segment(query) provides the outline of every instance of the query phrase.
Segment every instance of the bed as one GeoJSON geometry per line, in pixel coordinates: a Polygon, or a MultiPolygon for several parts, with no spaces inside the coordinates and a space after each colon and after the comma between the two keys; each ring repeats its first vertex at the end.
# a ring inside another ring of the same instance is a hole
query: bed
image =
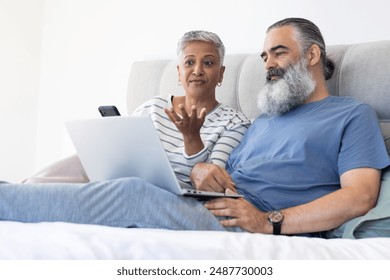
{"type": "MultiPolygon", "coordinates": [[[[29,224],[6,221],[0,221],[0,259],[35,260],[59,259],[64,260],[74,259],[89,260],[101,259],[108,260],[148,260],[231,259],[297,260],[354,259],[386,260],[390,258],[390,230],[388,214],[390,210],[389,179],[382,184],[380,216],[378,212],[372,211],[368,225],[362,216],[341,228],[339,234],[344,238],[326,239],[243,233],[199,231],[178,231],[158,229],[125,229],[94,225],[74,224],[61,222],[29,224]],[[370,237],[370,235],[358,234],[363,225],[367,225],[366,231],[379,228],[381,232],[377,237],[354,239],[358,237],[370,237]]],[[[336,67],[334,75],[327,83],[332,94],[352,96],[371,105],[377,112],[388,151],[390,150],[390,80],[387,75],[390,71],[390,41],[381,41],[358,44],[330,46],[327,54],[335,61],[336,67]]],[[[263,63],[258,53],[252,54],[229,54],[225,59],[226,70],[223,85],[217,89],[217,98],[222,102],[242,111],[252,120],[258,114],[254,100],[264,81],[263,63]]],[[[172,60],[135,61],[131,68],[128,86],[128,96],[127,105],[129,114],[141,103],[156,95],[182,94],[181,88],[177,84],[176,61],[172,60]]],[[[42,172],[30,178],[31,182],[44,176],[42,172]]],[[[390,177],[386,171],[386,178],[390,177]]]]}
{"type": "Polygon", "coordinates": [[[125,229],[94,225],[83,225],[57,222],[51,223],[25,224],[16,222],[0,222],[0,259],[30,259],[89,260],[95,259],[106,260],[206,260],[210,259],[215,260],[229,259],[240,260],[258,259],[269,260],[362,260],[370,259],[381,260],[390,259],[390,238],[370,238],[354,240],[350,239],[326,239],[299,237],[276,236],[262,234],[217,232],[205,231],[177,231],[158,229],[125,229]]]}

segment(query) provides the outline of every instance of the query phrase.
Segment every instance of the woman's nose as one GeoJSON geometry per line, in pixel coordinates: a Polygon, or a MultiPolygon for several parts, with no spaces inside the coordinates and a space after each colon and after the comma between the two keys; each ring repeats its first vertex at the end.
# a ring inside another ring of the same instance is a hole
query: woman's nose
{"type": "Polygon", "coordinates": [[[193,74],[197,76],[201,75],[203,72],[203,65],[201,63],[197,63],[197,65],[196,63],[193,70],[193,74]]]}

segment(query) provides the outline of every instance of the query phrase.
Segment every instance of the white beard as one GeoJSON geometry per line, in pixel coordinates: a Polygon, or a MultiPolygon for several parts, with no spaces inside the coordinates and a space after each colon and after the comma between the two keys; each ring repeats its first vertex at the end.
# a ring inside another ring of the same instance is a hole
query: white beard
{"type": "Polygon", "coordinates": [[[281,115],[300,105],[304,104],[305,100],[313,93],[316,84],[308,70],[306,59],[301,59],[298,63],[290,65],[285,69],[285,73],[278,80],[272,81],[267,81],[265,87],[258,93],[257,104],[261,114],[263,113],[269,116],[274,116],[281,115]]]}

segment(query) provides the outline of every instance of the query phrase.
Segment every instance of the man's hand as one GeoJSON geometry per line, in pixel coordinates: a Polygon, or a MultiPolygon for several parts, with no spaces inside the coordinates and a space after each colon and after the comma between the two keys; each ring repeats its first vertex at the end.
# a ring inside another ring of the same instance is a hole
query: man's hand
{"type": "Polygon", "coordinates": [[[255,207],[243,198],[234,199],[230,198],[220,198],[208,201],[204,205],[210,212],[216,216],[227,217],[229,218],[219,221],[224,227],[236,226],[240,227],[245,230],[249,232],[256,233],[272,233],[272,226],[267,220],[266,214],[262,212],[255,207]]]}
{"type": "Polygon", "coordinates": [[[228,189],[236,194],[235,185],[230,176],[224,169],[217,165],[209,163],[197,163],[193,168],[191,172],[190,177],[192,184],[197,190],[209,191],[220,192],[224,192],[228,189]]]}

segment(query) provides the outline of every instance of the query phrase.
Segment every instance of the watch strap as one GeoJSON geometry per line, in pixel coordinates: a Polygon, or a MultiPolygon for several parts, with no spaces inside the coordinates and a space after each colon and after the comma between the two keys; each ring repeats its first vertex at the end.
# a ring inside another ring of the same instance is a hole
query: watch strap
{"type": "Polygon", "coordinates": [[[282,223],[280,222],[278,223],[272,223],[273,227],[273,234],[276,235],[280,235],[281,233],[281,225],[282,223]]]}

